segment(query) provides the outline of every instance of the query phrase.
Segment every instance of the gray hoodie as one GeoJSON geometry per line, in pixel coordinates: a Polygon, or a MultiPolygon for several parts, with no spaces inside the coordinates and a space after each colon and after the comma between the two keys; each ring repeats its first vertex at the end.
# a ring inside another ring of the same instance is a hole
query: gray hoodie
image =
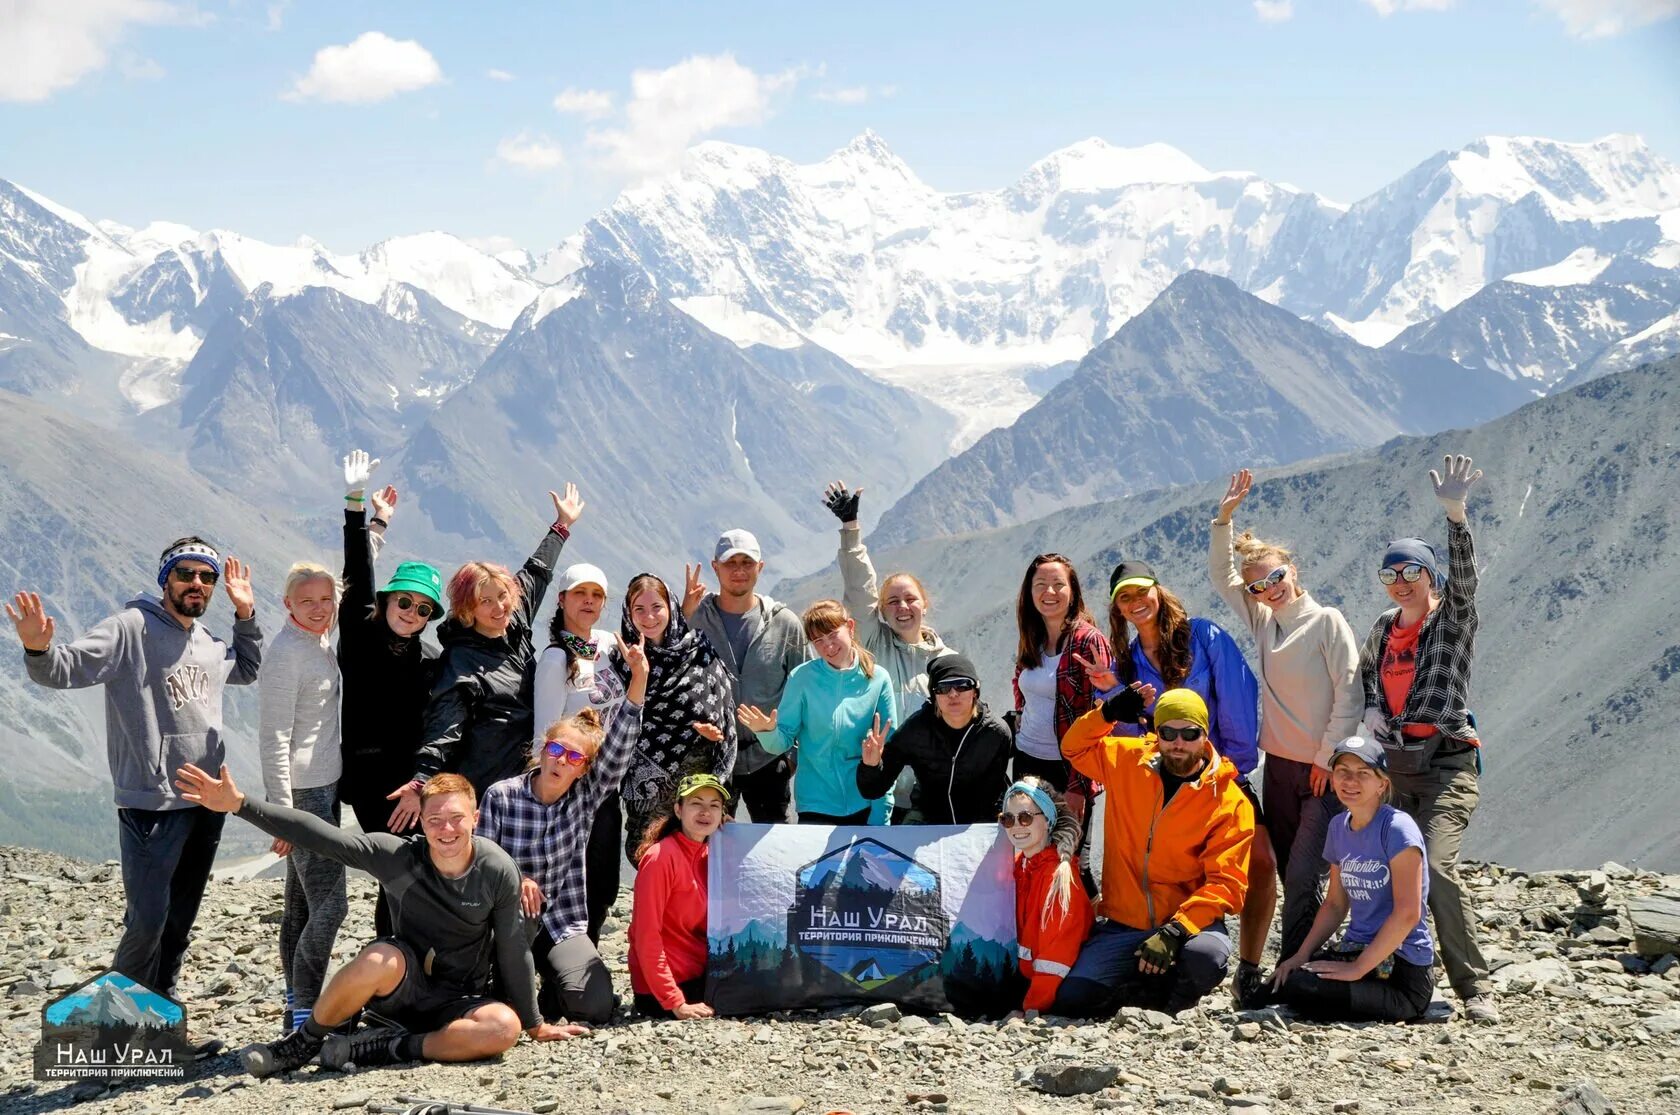
{"type": "Polygon", "coordinates": [[[117,807],[159,810],[192,808],[173,786],[174,771],[187,762],[214,773],[224,761],[222,686],[255,683],[262,656],[262,634],[255,618],[235,621],[232,647],[209,633],[201,622],[184,629],[156,597],[144,595],[129,602],[125,610],[98,623],[73,642],[52,644],[44,653],[26,655],[28,676],[37,683],[55,690],[105,686],[108,757],[117,807]]]}
{"type": "MultiPolygon", "coordinates": [[[[762,593],[757,594],[757,606],[746,613],[748,644],[744,663],[737,662],[724,627],[716,594],[707,593],[689,623],[707,637],[735,680],[735,703],[751,705],[768,713],[779,705],[789,672],[806,660],[808,647],[799,615],[762,593]]],[[[757,735],[743,725],[738,725],[738,750],[734,769],[737,775],[749,775],[776,759],[757,742],[757,735]]]]}

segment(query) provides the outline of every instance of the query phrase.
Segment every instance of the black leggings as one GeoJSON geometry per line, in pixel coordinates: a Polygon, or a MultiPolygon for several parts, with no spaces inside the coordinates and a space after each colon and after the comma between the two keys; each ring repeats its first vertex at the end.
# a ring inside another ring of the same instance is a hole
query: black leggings
{"type": "Polygon", "coordinates": [[[1412,1021],[1425,1013],[1432,998],[1434,981],[1432,967],[1414,965],[1395,957],[1392,973],[1385,980],[1372,973],[1356,981],[1327,980],[1301,969],[1291,972],[1277,996],[1278,1000],[1309,1018],[1322,1021],[1350,1021],[1373,1020],[1392,1022],[1412,1021]]]}
{"type": "MultiPolygon", "coordinates": [[[[660,1019],[673,1019],[675,1015],[661,1006],[655,996],[649,993],[635,993],[633,1001],[636,1014],[642,1017],[660,1019]]],[[[685,1001],[690,1004],[703,1002],[705,986],[705,976],[678,984],[685,1001]]]]}
{"type": "Polygon", "coordinates": [[[619,892],[620,870],[618,861],[620,830],[623,820],[619,793],[615,791],[603,800],[593,821],[585,851],[586,895],[589,939],[598,944],[603,923],[619,892]]]}

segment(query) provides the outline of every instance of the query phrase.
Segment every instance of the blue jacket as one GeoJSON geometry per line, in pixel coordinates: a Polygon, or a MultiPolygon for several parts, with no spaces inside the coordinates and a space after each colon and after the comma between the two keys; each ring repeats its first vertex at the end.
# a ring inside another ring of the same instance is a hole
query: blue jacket
{"type": "MultiPolygon", "coordinates": [[[[1181,686],[1196,691],[1206,702],[1210,718],[1210,733],[1215,750],[1232,761],[1242,776],[1250,774],[1258,763],[1258,684],[1239,646],[1227,632],[1207,618],[1190,618],[1192,659],[1189,674],[1181,686]]],[[[1167,688],[1135,637],[1129,648],[1137,679],[1155,687],[1158,694],[1167,688]]],[[[1135,726],[1115,725],[1113,735],[1140,735],[1135,726]]],[[[1106,699],[1113,690],[1098,695],[1106,699]]],[[[1147,710],[1153,712],[1153,701],[1147,710]]]]}

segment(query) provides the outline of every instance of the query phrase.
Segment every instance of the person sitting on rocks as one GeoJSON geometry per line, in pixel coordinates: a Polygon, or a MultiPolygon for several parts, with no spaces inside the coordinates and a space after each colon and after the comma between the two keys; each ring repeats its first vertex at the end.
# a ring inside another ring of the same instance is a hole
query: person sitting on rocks
{"type": "Polygon", "coordinates": [[[276,1042],[248,1046],[242,1054],[246,1070],[258,1078],[292,1070],[316,1060],[339,1071],[352,1063],[363,1068],[419,1060],[452,1062],[484,1060],[510,1050],[523,1031],[539,1042],[586,1034],[584,1027],[544,1023],[538,1013],[534,970],[522,922],[519,872],[509,855],[493,842],[473,834],[479,813],[471,783],[458,774],[440,774],[428,779],[419,792],[422,837],[348,832],[305,812],[249,798],[239,790],[224,764],[216,777],[188,763],[175,773],[182,799],[218,814],[238,814],[270,835],[374,876],[392,898],[393,936],[375,940],[328,980],[305,1023],[276,1042]],[[335,1032],[365,1008],[388,1024],[349,1033],[335,1032]],[[492,965],[509,1003],[489,998],[492,965]]]}
{"type": "Polygon", "coordinates": [[[1232,948],[1224,918],[1242,909],[1255,824],[1253,808],[1237,781],[1238,771],[1208,740],[1209,713],[1200,695],[1189,689],[1170,689],[1156,699],[1154,732],[1140,737],[1112,734],[1113,725],[1138,723],[1146,701],[1137,688],[1124,688],[1075,722],[1061,742],[1064,754],[1077,771],[1106,787],[1102,892],[1098,908],[1106,920],[1098,925],[1057,993],[1051,1012],[1080,1018],[1109,1014],[1122,1005],[1147,1005],[1175,1014],[1195,1003],[1224,980],[1232,948]]]}
{"type": "Polygon", "coordinates": [[[1324,848],[1330,874],[1328,894],[1299,950],[1276,966],[1271,982],[1280,1001],[1309,1017],[1331,1021],[1407,1021],[1423,1016],[1432,998],[1434,947],[1426,919],[1428,872],[1424,837],[1415,819],[1388,804],[1393,791],[1383,746],[1355,735],[1336,745],[1331,758],[1333,789],[1347,811],[1333,818],[1324,848]],[[1346,918],[1350,921],[1339,948],[1318,952],[1346,918]]]}
{"type": "MultiPolygon", "coordinates": [[[[530,923],[533,959],[541,978],[538,1007],[545,1020],[572,1019],[593,1023],[608,1021],[615,1006],[611,976],[589,935],[589,882],[587,851],[596,813],[604,799],[616,790],[638,745],[649,674],[645,642],[628,645],[620,641],[619,652],[631,672],[624,700],[604,732],[598,712],[588,707],[549,726],[535,766],[523,774],[497,782],[486,791],[477,827],[478,835],[491,839],[513,858],[521,873],[521,906],[530,923]]],[[[616,882],[616,847],[612,867],[616,882]]]]}
{"type": "Polygon", "coordinates": [[[644,1017],[683,1020],[714,1017],[714,1008],[702,1001],[708,952],[707,937],[709,839],[724,822],[730,796],[724,784],[712,773],[694,773],[680,780],[672,809],[647,827],[637,854],[638,868],[629,929],[629,965],[636,1012],[644,1017]]]}
{"type": "Polygon", "coordinates": [[[1090,932],[1094,919],[1092,903],[1079,879],[1078,849],[1082,828],[1059,793],[1045,780],[1029,774],[1009,787],[998,820],[1014,851],[1017,933],[1020,973],[1028,982],[1022,1010],[1048,1012],[1090,932]]]}

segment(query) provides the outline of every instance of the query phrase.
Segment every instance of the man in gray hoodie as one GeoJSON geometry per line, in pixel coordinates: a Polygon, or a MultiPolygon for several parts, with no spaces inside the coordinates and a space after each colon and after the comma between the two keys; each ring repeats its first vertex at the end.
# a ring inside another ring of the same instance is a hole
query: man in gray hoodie
{"type": "MultiPolygon", "coordinates": [[[[759,542],[751,532],[737,529],[724,532],[717,541],[711,565],[719,585],[719,593],[705,593],[699,579],[699,566],[689,567],[682,608],[691,625],[706,635],[735,680],[734,705],[749,705],[769,713],[779,704],[788,674],[807,658],[808,647],[799,615],[786,606],[756,592],[756,585],[764,568],[759,542]]],[[[755,823],[781,823],[788,820],[794,759],[792,755],[771,756],[744,725],[738,725],[739,746],[734,769],[734,788],[755,823]]]]}
{"type": "Polygon", "coordinates": [[[247,685],[256,681],[263,647],[247,568],[235,557],[225,559],[199,537],[183,537],[162,553],[157,577],[162,599],[143,594],[72,642],[53,644],[54,622],[35,593],[19,592],[6,608],[24,646],[29,678],[55,690],[104,685],[108,758],[118,811],[119,841],[125,899],[124,931],[110,967],[151,989],[173,997],[181,962],[218,846],[225,817],[182,799],[171,777],[185,763],[218,770],[224,760],[222,697],[224,684],[247,685]],[[207,610],[220,579],[237,615],[231,647],[196,622],[207,610]]]}

